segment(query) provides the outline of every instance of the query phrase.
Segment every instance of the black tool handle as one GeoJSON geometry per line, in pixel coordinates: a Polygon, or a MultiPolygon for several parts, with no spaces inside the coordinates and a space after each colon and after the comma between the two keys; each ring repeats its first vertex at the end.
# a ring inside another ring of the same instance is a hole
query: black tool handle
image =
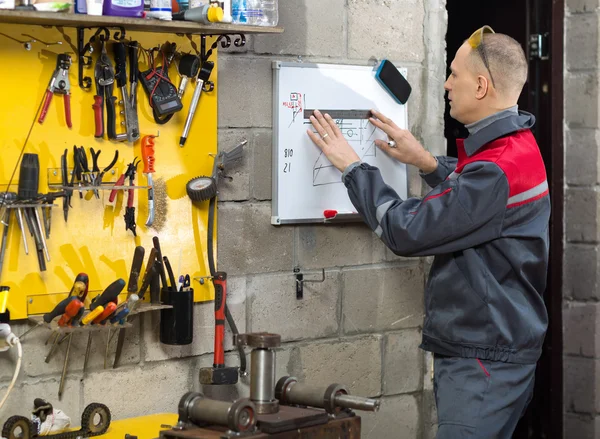
{"type": "Polygon", "coordinates": [[[136,293],[138,290],[138,283],[145,252],[145,248],[141,246],[137,246],[135,249],[129,278],[127,291],[131,293],[136,293]]]}
{"type": "Polygon", "coordinates": [[[58,303],[52,311],[43,315],[44,322],[49,323],[55,318],[65,313],[67,307],[72,300],[78,300],[77,296],[72,296],[65,299],[58,303]]]}
{"type": "Polygon", "coordinates": [[[115,61],[115,79],[119,88],[125,86],[127,81],[126,66],[126,51],[124,43],[120,42],[116,42],[113,46],[115,61]]]}
{"type": "Polygon", "coordinates": [[[138,81],[138,75],[139,71],[138,68],[138,41],[132,41],[129,46],[129,54],[130,72],[129,79],[131,83],[138,81]]]}
{"type": "Polygon", "coordinates": [[[162,253],[161,251],[159,239],[156,235],[153,239],[154,247],[157,251],[156,258],[160,265],[156,267],[159,269],[159,273],[163,288],[168,288],[165,271],[163,263],[162,253]]]}
{"type": "Polygon", "coordinates": [[[22,158],[20,170],[18,189],[18,197],[22,199],[30,199],[38,197],[39,183],[39,159],[37,154],[25,153],[22,158]]]}
{"type": "Polygon", "coordinates": [[[117,138],[116,129],[116,114],[115,105],[117,98],[111,95],[106,97],[105,101],[107,114],[107,134],[108,138],[113,140],[117,138]]]}
{"type": "Polygon", "coordinates": [[[175,292],[177,291],[177,287],[175,281],[174,273],[173,272],[169,261],[167,257],[165,256],[163,257],[164,265],[165,267],[169,276],[169,279],[171,283],[171,289],[174,293],[175,292]]]}
{"type": "Polygon", "coordinates": [[[205,83],[209,79],[211,74],[214,67],[214,63],[211,61],[206,61],[202,66],[199,73],[198,78],[198,79],[204,81],[205,83]]]}
{"type": "Polygon", "coordinates": [[[90,306],[90,310],[93,310],[99,306],[104,306],[111,301],[116,300],[118,296],[125,287],[125,282],[123,279],[119,278],[108,286],[101,295],[96,297],[92,302],[90,306]]]}

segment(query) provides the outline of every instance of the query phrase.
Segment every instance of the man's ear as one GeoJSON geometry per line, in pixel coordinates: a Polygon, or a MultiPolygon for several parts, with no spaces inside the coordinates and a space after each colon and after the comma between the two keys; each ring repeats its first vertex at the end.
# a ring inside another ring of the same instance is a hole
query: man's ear
{"type": "Polygon", "coordinates": [[[487,95],[488,91],[489,83],[486,77],[482,75],[478,75],[477,80],[477,82],[476,99],[480,100],[482,99],[487,95]]]}

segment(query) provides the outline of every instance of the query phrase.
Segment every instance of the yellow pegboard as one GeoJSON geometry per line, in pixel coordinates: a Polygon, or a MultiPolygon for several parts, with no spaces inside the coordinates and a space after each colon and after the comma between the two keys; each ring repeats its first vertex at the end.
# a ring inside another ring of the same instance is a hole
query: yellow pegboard
{"type": "MultiPolygon", "coordinates": [[[[160,229],[144,227],[148,211],[146,190],[135,191],[137,238],[125,229],[123,217],[126,201],[121,193],[113,204],[108,201],[110,191],[100,191],[101,198],[97,199],[88,191],[81,200],[78,193],[74,191],[67,224],[63,218],[61,198],[53,210],[51,232],[48,244],[51,261],[47,263],[47,271],[40,273],[32,239],[28,235],[29,255],[25,254],[16,218],[12,215],[7,248],[0,284],[11,287],[7,305],[12,319],[24,318],[28,315],[46,312],[67,295],[77,274],[84,271],[89,275],[91,298],[119,277],[127,281],[135,247],[140,244],[146,248],[146,259],[152,246],[152,236],[160,237],[163,255],[168,256],[176,276],[187,273],[192,277],[207,275],[206,249],[207,201],[199,208],[193,206],[184,191],[187,180],[199,175],[210,175],[214,160],[208,155],[217,151],[217,60],[215,51],[210,58],[216,64],[210,79],[216,83],[214,91],[202,95],[186,145],[181,149],[178,144],[193,92],[193,85],[189,85],[183,100],[184,107],[167,125],[158,125],[154,122],[148,100],[142,86],[138,84],[138,108],[141,136],[160,133],[155,140],[156,171],[153,180],[164,179],[167,191],[155,194],[155,202],[163,205],[157,209],[156,225],[163,224],[160,229]]],[[[78,87],[78,62],[75,29],[49,29],[38,26],[2,25],[2,33],[24,41],[23,33],[45,42],[63,41],[62,45],[47,46],[34,42],[29,52],[22,45],[0,35],[0,56],[7,61],[0,73],[4,94],[0,111],[0,190],[5,191],[13,171],[17,169],[9,190],[17,192],[19,156],[33,119],[35,123],[24,152],[38,154],[40,163],[40,192],[48,193],[48,177],[53,178],[53,170],[60,170],[60,158],[65,149],[69,149],[69,167],[73,166],[72,150],[74,145],[86,147],[90,161],[89,148],[102,149],[99,164],[101,168],[109,164],[118,148],[119,156],[114,175],[109,172],[103,181],[115,181],[135,156],[141,159],[141,139],[132,145],[94,138],[93,97],[96,91],[95,82],[89,92],[78,87]],[[37,121],[36,113],[56,65],[56,54],[70,52],[73,62],[70,69],[72,130],[66,126],[62,96],[55,95],[46,119],[41,126],[37,121]]],[[[196,37],[193,43],[187,38],[174,35],[127,32],[127,39],[136,40],[146,49],[168,41],[176,43],[180,52],[193,52],[195,46],[200,46],[200,37],[196,37]]],[[[211,281],[202,285],[192,280],[195,301],[213,300],[214,292],[211,281]]],[[[174,62],[169,72],[171,80],[178,86],[179,77],[174,62]]],[[[146,179],[139,165],[135,184],[146,185],[146,179]]],[[[93,63],[101,50],[98,43],[95,47],[93,63]]],[[[143,56],[140,60],[140,71],[147,69],[143,56]]],[[[93,78],[93,65],[83,72],[93,78]]],[[[115,86],[114,95],[121,100],[120,90],[115,86]]],[[[86,41],[94,32],[86,30],[86,41]]],[[[207,48],[215,39],[207,37],[207,48]]],[[[109,47],[109,55],[114,64],[112,52],[109,47]]]]}

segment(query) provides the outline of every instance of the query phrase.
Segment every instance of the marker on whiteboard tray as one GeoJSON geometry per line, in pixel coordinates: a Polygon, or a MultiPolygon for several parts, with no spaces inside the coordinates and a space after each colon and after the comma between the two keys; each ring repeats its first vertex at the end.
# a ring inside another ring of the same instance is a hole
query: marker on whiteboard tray
{"type": "Polygon", "coordinates": [[[324,210],[323,214],[325,218],[325,219],[329,219],[336,218],[334,217],[338,214],[337,210],[324,210]]]}

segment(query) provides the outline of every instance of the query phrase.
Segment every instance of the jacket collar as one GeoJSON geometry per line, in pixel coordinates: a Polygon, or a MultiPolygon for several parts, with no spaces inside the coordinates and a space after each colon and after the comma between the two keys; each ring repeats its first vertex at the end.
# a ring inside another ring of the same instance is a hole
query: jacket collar
{"type": "Polygon", "coordinates": [[[511,133],[524,129],[530,129],[535,123],[535,117],[530,113],[523,111],[519,111],[518,114],[513,114],[507,117],[495,121],[475,133],[464,139],[464,149],[467,156],[471,156],[487,143],[511,133]]]}

